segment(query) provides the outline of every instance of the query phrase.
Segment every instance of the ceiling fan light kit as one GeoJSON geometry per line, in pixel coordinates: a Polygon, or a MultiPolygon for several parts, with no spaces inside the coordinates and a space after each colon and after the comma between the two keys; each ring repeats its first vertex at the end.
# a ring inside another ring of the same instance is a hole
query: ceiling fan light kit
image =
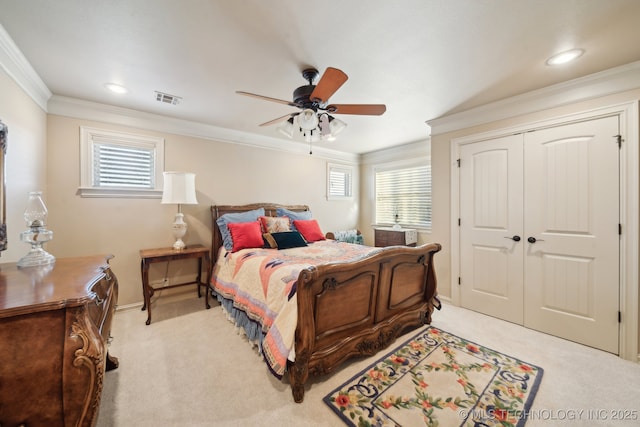
{"type": "Polygon", "coordinates": [[[320,129],[323,137],[331,134],[330,123],[329,115],[327,114],[322,114],[321,116],[320,114],[319,127],[320,129]]]}
{"type": "Polygon", "coordinates": [[[303,111],[291,113],[259,125],[266,126],[279,123],[277,130],[290,139],[300,135],[307,143],[316,142],[320,140],[333,141],[336,135],[344,129],[348,124],[328,114],[377,115],[382,115],[386,110],[386,106],[382,104],[328,104],[328,100],[346,81],[349,77],[339,69],[328,67],[316,86],[312,82],[320,75],[317,69],[309,68],[302,71],[302,76],[308,81],[308,85],[300,86],[294,90],[292,102],[241,91],[235,93],[296,107],[303,111]]]}
{"type": "Polygon", "coordinates": [[[281,123],[277,128],[278,131],[289,138],[293,138],[293,133],[295,129],[294,124],[293,126],[294,119],[293,117],[289,117],[289,119],[281,123]]]}
{"type": "Polygon", "coordinates": [[[335,135],[339,133],[345,128],[347,127],[347,123],[344,122],[336,118],[333,119],[335,120],[330,121],[331,131],[332,134],[335,135]]]}
{"type": "Polygon", "coordinates": [[[307,131],[311,131],[316,129],[319,123],[319,119],[315,111],[309,108],[304,110],[299,114],[298,114],[296,119],[297,123],[302,130],[307,131]]]}

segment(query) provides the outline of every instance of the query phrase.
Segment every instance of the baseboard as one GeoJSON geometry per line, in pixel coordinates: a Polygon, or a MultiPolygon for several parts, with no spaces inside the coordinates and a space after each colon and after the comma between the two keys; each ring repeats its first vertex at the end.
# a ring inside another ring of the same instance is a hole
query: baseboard
{"type": "MultiPolygon", "coordinates": [[[[163,297],[158,301],[161,303],[169,303],[191,298],[197,298],[195,285],[192,287],[182,287],[167,289],[163,289],[160,287],[155,290],[153,302],[158,298],[163,297]]],[[[116,306],[116,312],[126,311],[136,309],[141,310],[143,303],[140,302],[129,304],[116,306]]],[[[205,290],[202,290],[203,294],[204,297],[205,290]]]]}
{"type": "Polygon", "coordinates": [[[116,312],[125,311],[129,310],[136,309],[140,310],[143,304],[142,302],[138,302],[140,303],[135,303],[124,305],[117,305],[116,308],[116,312]]]}
{"type": "Polygon", "coordinates": [[[442,301],[442,302],[446,302],[452,305],[456,305],[454,304],[453,303],[451,297],[444,296],[442,295],[438,295],[438,299],[442,301]]]}

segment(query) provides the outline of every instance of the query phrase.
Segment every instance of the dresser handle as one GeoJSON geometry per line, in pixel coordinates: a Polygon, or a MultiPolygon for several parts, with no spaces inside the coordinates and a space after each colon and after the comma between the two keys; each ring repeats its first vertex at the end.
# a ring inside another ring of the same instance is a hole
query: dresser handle
{"type": "Polygon", "coordinates": [[[104,266],[100,268],[102,269],[102,270],[105,275],[105,277],[107,281],[111,281],[112,279],[111,274],[110,276],[110,271],[109,267],[105,266],[104,266]]]}

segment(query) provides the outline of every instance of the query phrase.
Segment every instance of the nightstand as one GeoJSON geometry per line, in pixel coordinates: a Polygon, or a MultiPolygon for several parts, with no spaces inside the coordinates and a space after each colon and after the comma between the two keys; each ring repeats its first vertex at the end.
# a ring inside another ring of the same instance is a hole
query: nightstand
{"type": "Polygon", "coordinates": [[[182,286],[196,284],[199,298],[201,295],[200,287],[205,286],[205,304],[207,309],[210,309],[209,298],[210,264],[209,249],[201,245],[191,245],[181,250],[176,250],[171,247],[167,248],[149,249],[140,250],[141,262],[142,287],[144,300],[142,311],[147,310],[148,314],[146,325],[149,325],[151,321],[151,307],[150,300],[156,289],[149,284],[149,268],[152,263],[165,262],[169,262],[175,260],[194,259],[198,259],[198,265],[197,276],[194,281],[181,283],[162,287],[157,289],[168,289],[182,286]],[[201,282],[203,266],[205,269],[205,274],[206,282],[201,282]]]}
{"type": "Polygon", "coordinates": [[[403,228],[395,229],[392,227],[382,227],[374,229],[375,233],[375,247],[381,247],[398,245],[411,246],[417,246],[417,230],[413,229],[407,229],[403,228]]]}

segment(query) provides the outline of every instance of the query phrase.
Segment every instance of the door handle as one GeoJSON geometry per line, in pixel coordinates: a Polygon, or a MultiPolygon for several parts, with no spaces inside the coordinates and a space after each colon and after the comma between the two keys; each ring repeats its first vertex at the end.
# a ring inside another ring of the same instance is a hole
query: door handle
{"type": "Polygon", "coordinates": [[[538,241],[545,241],[542,239],[536,239],[536,238],[532,236],[528,238],[527,241],[532,244],[537,242],[538,241]]]}
{"type": "Polygon", "coordinates": [[[516,242],[519,242],[521,239],[521,237],[517,235],[515,235],[511,237],[503,237],[506,239],[510,239],[516,242]]]}

